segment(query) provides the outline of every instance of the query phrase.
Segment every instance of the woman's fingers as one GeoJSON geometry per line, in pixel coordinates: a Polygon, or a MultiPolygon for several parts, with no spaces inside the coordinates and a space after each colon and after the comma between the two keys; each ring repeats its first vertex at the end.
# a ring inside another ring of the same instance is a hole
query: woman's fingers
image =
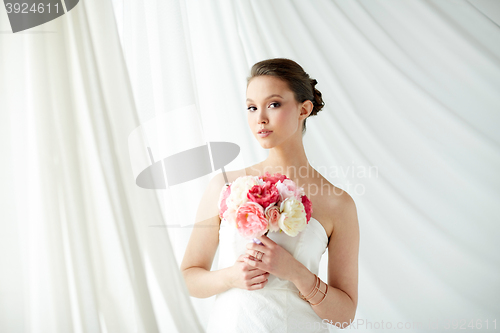
{"type": "MultiPolygon", "coordinates": [[[[261,269],[246,264],[245,268],[243,268],[247,271],[252,273],[250,278],[254,278],[261,275],[265,274],[266,277],[268,277],[270,273],[261,269]]],[[[239,257],[243,258],[248,258],[253,259],[247,254],[245,254],[239,257]]]]}
{"type": "Polygon", "coordinates": [[[248,265],[246,266],[248,271],[253,273],[253,276],[257,276],[265,273],[269,274],[269,272],[263,270],[258,268],[253,267],[253,266],[248,265]]]}
{"type": "Polygon", "coordinates": [[[255,276],[254,278],[250,279],[250,288],[255,289],[260,289],[264,287],[267,284],[268,280],[269,273],[266,272],[266,273],[259,275],[255,276]]]}
{"type": "Polygon", "coordinates": [[[249,290],[261,289],[267,284],[270,273],[261,269],[254,267],[250,265],[245,261],[249,257],[248,254],[241,254],[237,260],[238,264],[233,265],[234,269],[235,275],[231,283],[233,287],[249,290]]]}
{"type": "Polygon", "coordinates": [[[259,283],[263,282],[263,281],[267,280],[267,275],[265,274],[260,274],[262,275],[258,275],[251,279],[252,284],[259,283]]]}
{"type": "Polygon", "coordinates": [[[254,283],[247,288],[247,290],[252,290],[261,289],[267,284],[268,280],[264,275],[261,275],[254,279],[252,279],[254,283]],[[255,282],[256,281],[258,282],[255,282]]]}
{"type": "Polygon", "coordinates": [[[246,255],[252,258],[258,257],[257,256],[259,251],[258,250],[250,249],[248,250],[246,250],[246,255]]]}
{"type": "Polygon", "coordinates": [[[259,279],[263,278],[264,279],[268,278],[269,274],[268,272],[262,271],[254,275],[251,279],[259,279]]]}

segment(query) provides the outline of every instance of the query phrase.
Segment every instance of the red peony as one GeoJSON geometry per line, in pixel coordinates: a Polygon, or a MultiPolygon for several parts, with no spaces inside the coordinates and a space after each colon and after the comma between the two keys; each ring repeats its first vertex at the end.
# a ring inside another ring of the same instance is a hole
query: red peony
{"type": "Polygon", "coordinates": [[[261,205],[264,209],[271,205],[275,203],[279,200],[279,192],[277,188],[269,182],[268,182],[263,185],[255,185],[251,188],[247,194],[247,198],[251,201],[261,205]]]}
{"type": "Polygon", "coordinates": [[[304,195],[300,198],[302,199],[302,203],[305,209],[307,222],[308,223],[311,217],[312,213],[312,204],[308,197],[305,195],[304,195]]]}
{"type": "Polygon", "coordinates": [[[289,178],[285,175],[282,175],[278,173],[277,173],[272,176],[266,171],[264,175],[265,176],[258,177],[261,179],[265,182],[268,183],[269,181],[271,185],[274,185],[279,181],[283,182],[286,178],[287,179],[289,178]]]}

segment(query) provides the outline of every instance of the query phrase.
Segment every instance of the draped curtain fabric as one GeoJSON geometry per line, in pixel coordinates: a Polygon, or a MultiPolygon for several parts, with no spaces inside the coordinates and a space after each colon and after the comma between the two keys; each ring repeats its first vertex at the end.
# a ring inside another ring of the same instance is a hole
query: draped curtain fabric
{"type": "Polygon", "coordinates": [[[203,332],[192,307],[167,234],[159,232],[150,225],[164,225],[163,212],[154,191],[140,188],[135,183],[129,149],[128,137],[140,124],[128,73],[123,56],[111,1],[85,0],[65,16],[32,30],[16,34],[6,33],[9,29],[5,11],[1,11],[0,59],[1,171],[1,227],[0,332],[140,332],[203,332]]]}
{"type": "MultiPolygon", "coordinates": [[[[493,0],[461,0],[235,1],[83,0],[69,14],[33,30],[41,33],[8,34],[6,14],[0,10],[0,97],[1,201],[0,245],[2,249],[0,283],[0,330],[12,332],[102,332],[201,332],[206,324],[214,298],[200,299],[189,297],[178,269],[194,223],[197,204],[213,173],[163,190],[145,190],[135,185],[135,166],[148,159],[146,147],[150,147],[156,160],[187,148],[215,140],[238,143],[242,152],[226,169],[238,169],[259,162],[267,156],[247,128],[245,103],[246,77],[255,61],[282,56],[297,61],[318,83],[326,105],[317,117],[308,118],[304,142],[309,162],[333,184],[349,192],[356,202],[360,227],[359,300],[354,328],[380,332],[399,327],[422,333],[434,324],[442,331],[450,320],[491,326],[500,307],[496,298],[500,293],[499,223],[500,153],[500,4],[493,0]],[[137,146],[144,150],[131,150],[131,133],[139,133],[137,146]]],[[[326,253],[322,260],[319,276],[326,281],[326,253]]],[[[217,269],[217,254],[212,268],[217,269]]]]}

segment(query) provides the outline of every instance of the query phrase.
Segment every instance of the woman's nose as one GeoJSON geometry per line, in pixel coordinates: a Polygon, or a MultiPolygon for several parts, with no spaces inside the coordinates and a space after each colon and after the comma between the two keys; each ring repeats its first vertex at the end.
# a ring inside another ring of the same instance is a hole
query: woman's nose
{"type": "Polygon", "coordinates": [[[267,122],[267,117],[265,113],[264,112],[260,112],[258,117],[258,121],[259,125],[262,124],[266,124],[267,122]]]}

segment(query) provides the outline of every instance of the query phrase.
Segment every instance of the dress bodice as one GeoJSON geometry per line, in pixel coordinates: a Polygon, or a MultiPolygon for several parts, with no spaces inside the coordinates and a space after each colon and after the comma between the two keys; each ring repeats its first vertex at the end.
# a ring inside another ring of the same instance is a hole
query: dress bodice
{"type": "MultiPolygon", "coordinates": [[[[321,318],[315,313],[310,304],[299,297],[297,288],[291,281],[283,280],[271,274],[266,285],[262,289],[254,290],[248,290],[233,288],[217,295],[206,332],[329,332],[327,326],[332,326],[323,322],[321,318]]],[[[318,274],[320,260],[328,245],[328,239],[325,229],[319,221],[312,217],[306,228],[295,237],[289,236],[283,232],[269,232],[267,236],[285,249],[314,274],[318,274]]],[[[236,228],[223,219],[220,224],[219,235],[219,249],[218,270],[234,265],[238,257],[246,252],[246,245],[252,241],[241,236],[236,228]]]]}

